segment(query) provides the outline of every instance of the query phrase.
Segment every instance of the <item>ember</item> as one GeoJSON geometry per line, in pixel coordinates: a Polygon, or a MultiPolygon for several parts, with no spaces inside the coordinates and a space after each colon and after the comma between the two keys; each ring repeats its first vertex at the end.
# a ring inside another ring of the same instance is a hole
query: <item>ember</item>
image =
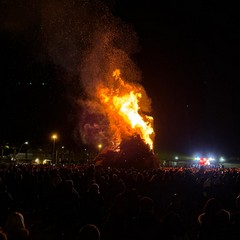
{"type": "Polygon", "coordinates": [[[79,115],[79,120],[78,131],[81,137],[81,141],[85,144],[93,146],[98,149],[99,155],[96,160],[96,163],[104,165],[126,166],[127,167],[144,165],[146,167],[152,167],[151,159],[155,156],[153,152],[155,134],[153,128],[153,118],[151,115],[151,102],[144,88],[140,83],[141,79],[141,72],[132,60],[131,56],[136,53],[138,46],[136,33],[129,27],[107,14],[101,20],[94,29],[94,34],[91,35],[89,46],[84,55],[80,70],[80,76],[83,92],[80,101],[81,111],[79,115]],[[98,146],[101,142],[101,147],[98,146]]]}

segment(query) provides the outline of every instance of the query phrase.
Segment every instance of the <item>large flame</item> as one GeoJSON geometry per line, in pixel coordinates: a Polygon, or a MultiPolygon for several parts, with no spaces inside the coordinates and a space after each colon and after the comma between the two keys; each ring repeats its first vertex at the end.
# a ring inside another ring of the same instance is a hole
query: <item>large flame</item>
{"type": "Polygon", "coordinates": [[[125,82],[120,76],[120,70],[116,69],[113,73],[111,80],[108,82],[108,86],[104,85],[99,85],[97,89],[98,97],[100,98],[101,104],[103,104],[109,120],[111,131],[114,135],[114,141],[113,145],[118,146],[123,138],[130,136],[139,135],[144,142],[149,145],[149,149],[153,149],[153,139],[154,135],[153,124],[153,118],[143,113],[140,108],[140,103],[142,99],[144,89],[139,85],[134,84],[125,82]]]}

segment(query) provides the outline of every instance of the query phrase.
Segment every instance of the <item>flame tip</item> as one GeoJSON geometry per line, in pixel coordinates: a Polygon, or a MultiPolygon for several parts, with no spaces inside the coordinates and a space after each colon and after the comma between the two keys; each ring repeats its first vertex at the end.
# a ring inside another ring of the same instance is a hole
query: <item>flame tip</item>
{"type": "Polygon", "coordinates": [[[136,133],[139,134],[146,144],[148,144],[151,150],[153,149],[153,138],[154,132],[153,127],[153,117],[143,113],[139,113],[140,108],[139,103],[143,95],[142,91],[145,90],[141,87],[137,87],[133,84],[125,82],[121,79],[120,75],[121,73],[120,69],[115,69],[112,74],[113,79],[118,80],[117,83],[112,84],[108,85],[102,85],[97,88],[100,101],[103,104],[109,120],[109,125],[110,131],[114,134],[115,138],[114,143],[121,142],[122,137],[126,136],[130,136],[136,133]],[[114,87],[114,89],[111,88],[114,87]]]}

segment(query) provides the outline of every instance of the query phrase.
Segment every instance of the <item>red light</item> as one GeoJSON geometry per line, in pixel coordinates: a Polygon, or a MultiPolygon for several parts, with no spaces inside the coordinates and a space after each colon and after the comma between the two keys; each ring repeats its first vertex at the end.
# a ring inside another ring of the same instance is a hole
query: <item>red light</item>
{"type": "Polygon", "coordinates": [[[199,163],[201,166],[206,165],[208,165],[208,161],[209,163],[208,158],[200,158],[199,163]]]}

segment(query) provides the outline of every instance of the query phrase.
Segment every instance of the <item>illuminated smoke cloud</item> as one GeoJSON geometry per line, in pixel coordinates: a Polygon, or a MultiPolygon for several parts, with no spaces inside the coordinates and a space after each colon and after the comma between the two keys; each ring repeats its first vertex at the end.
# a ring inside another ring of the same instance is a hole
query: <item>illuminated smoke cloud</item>
{"type": "MultiPolygon", "coordinates": [[[[0,11],[0,30],[6,32],[11,33],[14,38],[18,38],[27,50],[39,61],[44,64],[49,64],[49,62],[59,70],[57,76],[61,75],[61,82],[58,84],[63,84],[68,91],[67,99],[71,100],[70,102],[75,108],[76,129],[75,136],[79,136],[84,143],[91,144],[98,142],[109,144],[114,140],[113,126],[109,127],[109,115],[106,111],[106,109],[100,102],[96,92],[100,85],[112,87],[114,89],[114,85],[112,81],[112,74],[115,69],[120,69],[121,73],[121,78],[134,85],[140,85],[141,77],[141,73],[133,61],[134,55],[139,51],[138,38],[133,28],[112,15],[107,3],[113,3],[113,1],[107,1],[103,2],[94,0],[44,0],[38,1],[22,0],[12,4],[11,1],[3,1],[2,5],[3,7],[0,11]]],[[[150,113],[150,101],[144,89],[142,87],[141,112],[150,113]]],[[[73,114],[69,110],[69,115],[73,114]]],[[[69,116],[72,120],[74,116],[69,116]]],[[[117,125],[114,129],[118,129],[117,125]]]]}
{"type": "MultiPolygon", "coordinates": [[[[141,80],[141,73],[132,58],[139,49],[137,35],[131,27],[112,15],[106,5],[99,1],[76,1],[63,0],[59,1],[45,1],[41,4],[42,28],[43,37],[47,51],[49,56],[55,64],[60,66],[70,73],[77,75],[79,80],[77,84],[82,90],[74,101],[77,105],[78,122],[76,130],[82,141],[87,144],[96,144],[100,142],[107,145],[114,141],[112,129],[110,129],[108,116],[104,107],[99,101],[96,95],[97,88],[100,84],[107,86],[113,84],[111,79],[114,69],[121,69],[121,76],[124,80],[132,83],[138,85],[141,80]]],[[[142,87],[142,95],[141,110],[146,113],[150,112],[150,101],[142,87]]]]}
{"type": "MultiPolygon", "coordinates": [[[[97,129],[105,129],[99,133],[103,134],[99,141],[109,146],[113,145],[114,138],[121,139],[128,136],[127,129],[122,126],[125,125],[120,123],[117,117],[116,122],[112,121],[113,116],[106,107],[99,100],[99,96],[97,93],[100,86],[106,86],[114,91],[116,91],[119,87],[113,79],[112,75],[115,69],[120,69],[123,78],[129,82],[133,86],[132,89],[137,89],[141,88],[142,97],[141,106],[141,110],[146,113],[149,113],[150,109],[150,102],[144,89],[138,82],[140,81],[141,77],[140,73],[133,61],[129,57],[132,52],[127,52],[120,46],[124,46],[124,37],[129,35],[134,37],[134,33],[129,31],[129,29],[123,33],[123,29],[118,24],[114,25],[107,25],[107,27],[101,27],[98,32],[97,28],[92,42],[92,46],[86,53],[82,66],[80,79],[82,80],[87,97],[85,101],[80,101],[83,108],[83,113],[81,116],[81,120],[82,128],[80,125],[80,131],[84,137],[89,135],[84,132],[95,132],[98,136],[97,129]],[[89,126],[88,116],[90,115],[95,121],[89,126]],[[109,119],[104,121],[104,117],[109,119]]],[[[85,137],[82,139],[87,143],[98,143],[95,141],[86,141],[85,137]]],[[[128,39],[130,41],[136,39],[128,39]]]]}

